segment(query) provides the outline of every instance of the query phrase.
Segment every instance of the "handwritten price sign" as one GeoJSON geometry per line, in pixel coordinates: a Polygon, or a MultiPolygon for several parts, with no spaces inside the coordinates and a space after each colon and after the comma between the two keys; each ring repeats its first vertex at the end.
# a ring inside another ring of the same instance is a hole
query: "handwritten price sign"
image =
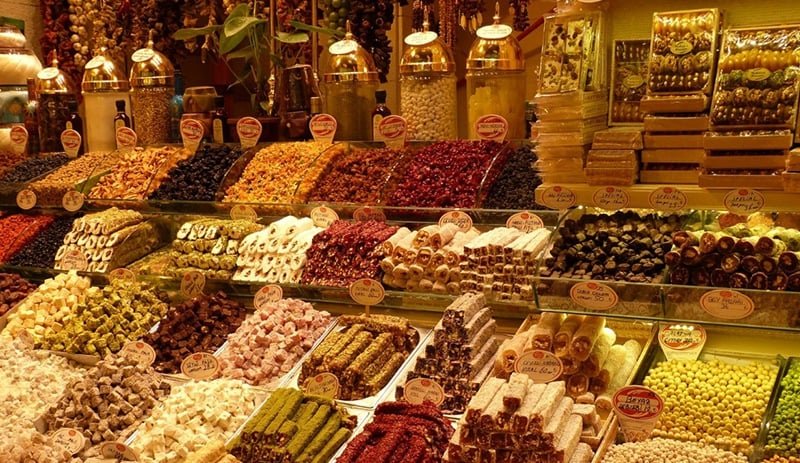
{"type": "Polygon", "coordinates": [[[181,281],[181,291],[186,297],[193,298],[202,294],[206,283],[204,275],[197,271],[191,271],[184,274],[181,281]]]}
{"type": "Polygon", "coordinates": [[[330,373],[321,373],[307,380],[303,386],[306,392],[306,393],[334,399],[338,397],[340,385],[337,377],[330,373]]]}
{"type": "Polygon", "coordinates": [[[525,353],[518,357],[514,365],[515,372],[527,374],[534,382],[541,383],[545,383],[553,381],[559,378],[563,372],[563,365],[560,359],[550,352],[542,350],[533,350],[525,353]]]}
{"type": "Polygon", "coordinates": [[[181,364],[181,372],[188,377],[197,380],[202,380],[212,378],[219,370],[219,361],[211,354],[203,352],[201,353],[195,353],[185,358],[181,364]]]}

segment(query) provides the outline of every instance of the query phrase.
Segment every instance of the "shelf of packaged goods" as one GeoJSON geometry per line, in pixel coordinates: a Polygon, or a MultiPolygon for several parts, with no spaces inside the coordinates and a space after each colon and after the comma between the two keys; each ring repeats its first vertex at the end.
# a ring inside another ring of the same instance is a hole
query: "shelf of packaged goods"
{"type": "Polygon", "coordinates": [[[666,211],[689,210],[725,210],[745,214],[759,211],[782,212],[800,212],[799,194],[780,191],[775,191],[744,188],[716,189],[705,189],[695,185],[640,184],[627,187],[580,184],[543,184],[536,189],[536,203],[556,209],[563,209],[573,206],[598,207],[609,210],[615,210],[627,208],[645,208],[666,211]]]}

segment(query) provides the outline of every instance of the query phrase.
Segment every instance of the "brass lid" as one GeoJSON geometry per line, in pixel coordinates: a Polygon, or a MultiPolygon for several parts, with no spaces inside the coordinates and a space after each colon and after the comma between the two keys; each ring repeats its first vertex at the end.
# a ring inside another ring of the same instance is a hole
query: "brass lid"
{"type": "Polygon", "coordinates": [[[146,47],[138,50],[133,53],[131,58],[132,64],[130,72],[130,85],[135,88],[142,87],[174,87],[174,76],[175,72],[174,67],[167,57],[153,48],[154,44],[151,32],[151,38],[148,42],[146,47]]]}
{"type": "Polygon", "coordinates": [[[407,46],[401,59],[400,66],[401,74],[453,73],[455,69],[455,62],[451,50],[439,38],[438,34],[428,30],[428,24],[426,20],[423,24],[423,31],[413,33],[407,36],[404,41],[407,46]]]}
{"type": "Polygon", "coordinates": [[[482,27],[476,33],[477,37],[470,49],[466,66],[467,70],[495,70],[524,71],[525,67],[524,56],[519,42],[512,36],[513,28],[507,25],[500,23],[499,8],[498,4],[493,24],[482,27]]]}
{"type": "Polygon", "coordinates": [[[42,94],[57,94],[62,93],[64,94],[75,93],[75,87],[70,77],[58,68],[58,61],[53,52],[53,58],[51,62],[51,66],[43,69],[36,74],[36,91],[37,95],[42,94]]]}
{"type": "Polygon", "coordinates": [[[372,55],[358,44],[350,30],[350,26],[348,21],[348,31],[343,39],[334,43],[329,46],[328,50],[331,55],[328,60],[327,71],[323,76],[324,82],[328,83],[346,81],[373,82],[379,82],[377,70],[372,55]]]}
{"type": "Polygon", "coordinates": [[[103,92],[126,91],[130,90],[130,84],[126,77],[124,70],[111,60],[105,56],[105,48],[103,48],[99,54],[86,63],[82,83],[82,90],[85,92],[103,92]]]}

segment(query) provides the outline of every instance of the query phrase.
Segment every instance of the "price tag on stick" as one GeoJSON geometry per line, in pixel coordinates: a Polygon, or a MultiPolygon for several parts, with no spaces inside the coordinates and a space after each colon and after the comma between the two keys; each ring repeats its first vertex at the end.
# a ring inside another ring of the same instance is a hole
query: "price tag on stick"
{"type": "Polygon", "coordinates": [[[693,361],[697,359],[705,344],[707,337],[706,331],[702,326],[694,324],[662,324],[659,331],[658,341],[664,353],[668,360],[689,360],[693,361]]]}
{"type": "Polygon", "coordinates": [[[379,122],[378,129],[378,141],[382,141],[390,148],[400,149],[405,146],[407,137],[407,121],[403,117],[395,115],[391,115],[384,118],[379,122]]]}
{"type": "Polygon", "coordinates": [[[311,118],[309,124],[309,128],[315,141],[318,142],[323,142],[332,143],[334,139],[338,126],[336,119],[331,114],[318,114],[311,118]]]}
{"type": "Polygon", "coordinates": [[[370,307],[381,303],[385,296],[385,290],[381,283],[375,280],[367,278],[362,278],[350,284],[349,291],[351,298],[357,303],[365,306],[365,311],[368,316],[370,313],[370,307]]]}
{"type": "Polygon", "coordinates": [[[116,129],[115,133],[117,146],[118,149],[131,149],[135,148],[138,142],[138,137],[135,131],[128,127],[123,126],[116,129]]]}
{"type": "Polygon", "coordinates": [[[282,288],[278,285],[270,284],[259,289],[255,295],[254,300],[254,307],[258,310],[263,309],[269,305],[280,301],[283,297],[283,293],[282,288]]]}
{"type": "Polygon", "coordinates": [[[629,442],[636,442],[648,439],[664,407],[663,399],[654,391],[648,387],[634,385],[621,388],[614,395],[612,401],[613,409],[619,420],[625,439],[629,442]]]}
{"type": "Polygon", "coordinates": [[[29,136],[28,132],[25,127],[20,125],[16,125],[11,128],[10,135],[11,146],[13,153],[17,155],[21,155],[25,153],[27,149],[27,145],[29,136]]]}
{"type": "Polygon", "coordinates": [[[338,396],[340,385],[338,379],[334,374],[325,372],[307,379],[303,385],[305,392],[311,395],[315,395],[332,399],[338,398],[338,396]]]}
{"type": "Polygon", "coordinates": [[[239,119],[236,125],[237,132],[242,148],[247,148],[255,146],[258,142],[261,136],[263,128],[261,122],[252,117],[244,117],[239,119]]]}
{"type": "Polygon", "coordinates": [[[54,442],[60,445],[73,455],[75,455],[84,449],[85,443],[85,438],[81,432],[73,428],[61,428],[54,433],[52,437],[54,442]]]}
{"type": "Polygon", "coordinates": [[[200,121],[193,119],[186,119],[180,121],[180,131],[184,147],[192,152],[196,151],[205,134],[205,129],[200,121]]]}
{"type": "Polygon", "coordinates": [[[189,271],[182,276],[181,283],[181,291],[186,297],[193,298],[202,294],[206,283],[204,274],[198,271],[189,271]]]}
{"type": "Polygon", "coordinates": [[[67,129],[62,132],[60,136],[60,140],[63,148],[68,157],[72,158],[76,158],[79,154],[82,143],[82,137],[80,133],[72,129],[67,129]]]}
{"type": "Polygon", "coordinates": [[[219,361],[212,354],[205,352],[198,352],[190,355],[183,360],[180,368],[182,373],[188,377],[197,380],[209,379],[216,375],[220,368],[219,361]]]}

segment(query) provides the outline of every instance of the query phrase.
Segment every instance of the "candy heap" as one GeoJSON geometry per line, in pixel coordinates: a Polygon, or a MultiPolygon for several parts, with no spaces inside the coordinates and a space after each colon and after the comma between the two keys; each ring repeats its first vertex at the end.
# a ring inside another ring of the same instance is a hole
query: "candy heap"
{"type": "Polygon", "coordinates": [[[669,461],[679,462],[690,461],[694,463],[748,463],[747,457],[730,452],[717,449],[711,446],[699,443],[675,441],[670,439],[657,438],[634,442],[611,446],[603,459],[601,463],[617,463],[669,461]]]}
{"type": "Polygon", "coordinates": [[[173,387],[168,397],[164,399],[159,407],[139,426],[136,437],[130,446],[139,453],[141,463],[174,463],[183,462],[188,453],[198,450],[213,440],[228,440],[255,409],[259,401],[256,391],[239,381],[227,379],[217,379],[212,381],[193,381],[173,387]]]}
{"type": "Polygon", "coordinates": [[[226,336],[240,326],[246,315],[246,308],[237,302],[228,298],[226,294],[219,292],[212,295],[202,295],[169,308],[165,316],[160,322],[157,330],[148,334],[143,340],[156,350],[155,370],[164,373],[178,373],[183,360],[192,353],[201,352],[214,353],[225,341],[226,336]]]}
{"type": "Polygon", "coordinates": [[[3,456],[4,460],[13,463],[33,462],[40,463],[70,463],[74,460],[68,450],[56,443],[53,439],[38,432],[32,428],[25,428],[3,429],[0,424],[0,438],[0,452],[3,456]]]}
{"type": "Polygon", "coordinates": [[[339,399],[356,400],[375,395],[385,386],[403,363],[419,341],[419,334],[406,319],[387,315],[357,316],[346,316],[341,317],[338,324],[341,329],[330,333],[303,363],[299,381],[301,385],[316,375],[325,372],[334,374],[339,380],[339,399]]]}
{"type": "Polygon", "coordinates": [[[331,400],[316,396],[307,395],[296,389],[282,388],[273,393],[249,421],[241,432],[228,447],[232,449],[231,453],[243,463],[288,463],[301,462],[322,463],[330,461],[336,451],[349,439],[356,424],[356,419],[331,400]]]}
{"type": "Polygon", "coordinates": [[[314,236],[311,247],[307,250],[307,263],[300,282],[304,284],[336,286],[346,286],[361,278],[380,279],[380,262],[383,256],[381,244],[397,232],[398,228],[378,221],[352,222],[337,220],[324,231],[314,236]]]}
{"type": "Polygon", "coordinates": [[[124,438],[132,432],[136,424],[151,413],[160,399],[169,393],[170,385],[151,369],[125,357],[112,357],[102,361],[93,368],[78,382],[71,384],[57,403],[51,406],[42,418],[48,430],[54,431],[64,427],[74,428],[83,433],[87,440],[87,444],[98,444],[104,441],[113,441],[119,438],[124,438]]]}
{"type": "MultiPolygon", "coordinates": [[[[63,244],[56,253],[55,269],[75,269],[76,265],[71,258],[64,259],[74,251],[82,253],[86,260],[85,268],[76,268],[85,271],[104,273],[132,262],[138,259],[158,247],[162,242],[155,222],[145,220],[141,213],[136,211],[119,209],[115,207],[103,211],[87,215],[75,220],[71,231],[64,236],[63,244]]],[[[83,262],[77,267],[83,267],[83,262]]]]}
{"type": "Polygon", "coordinates": [[[414,405],[403,402],[383,402],[376,408],[372,422],[366,426],[362,432],[349,442],[346,448],[337,460],[337,463],[361,463],[384,462],[408,463],[417,462],[440,462],[453,431],[451,424],[444,418],[439,410],[430,404],[414,405]]]}
{"type": "Polygon", "coordinates": [[[461,291],[478,291],[500,300],[533,300],[533,275],[540,255],[549,241],[551,231],[541,228],[527,234],[515,228],[498,227],[476,237],[464,245],[464,257],[460,264],[461,276],[460,287],[461,291]]]}
{"type": "Polygon", "coordinates": [[[770,425],[766,448],[769,453],[784,457],[800,458],[800,447],[798,443],[800,439],[800,430],[796,425],[800,417],[800,378],[800,363],[793,361],[786,375],[781,381],[782,390],[775,413],[770,425]]]}
{"type": "Polygon", "coordinates": [[[78,304],[76,308],[63,323],[61,329],[57,326],[45,330],[41,344],[42,348],[71,353],[105,356],[119,351],[127,342],[136,340],[146,334],[167,311],[167,304],[161,300],[157,294],[140,282],[116,279],[102,289],[93,287],[89,289],[85,302],[78,304]]]}
{"type": "Polygon", "coordinates": [[[353,203],[368,205],[378,204],[381,198],[382,187],[388,178],[395,164],[403,157],[403,153],[390,148],[372,149],[360,149],[351,147],[348,151],[343,151],[333,158],[311,189],[308,195],[308,202],[353,203]]]}
{"type": "Polygon", "coordinates": [[[615,344],[617,337],[616,332],[606,326],[606,318],[576,315],[566,316],[550,312],[541,314],[536,324],[531,324],[527,330],[520,331],[501,345],[495,360],[494,375],[507,378],[514,372],[516,362],[524,353],[535,350],[549,351],[559,358],[564,370],[558,379],[567,382],[567,395],[589,402],[594,401],[599,408],[610,410],[611,397],[617,389],[625,385],[633,371],[642,349],[641,344],[632,338],[623,344],[615,344]]]}
{"type": "Polygon", "coordinates": [[[171,265],[167,272],[172,276],[180,276],[189,271],[198,271],[204,274],[207,278],[222,279],[226,280],[231,278],[235,270],[241,241],[249,234],[261,229],[261,225],[245,220],[225,220],[208,218],[184,223],[177,233],[177,238],[173,241],[170,255],[171,265]]]}
{"type": "MultiPolygon", "coordinates": [[[[492,359],[497,350],[498,342],[495,337],[496,324],[482,294],[469,293],[458,298],[447,308],[425,347],[424,352],[417,358],[414,370],[408,373],[406,381],[416,378],[426,378],[435,380],[445,390],[445,399],[440,409],[450,413],[461,413],[492,369],[492,359]]],[[[404,387],[398,386],[397,399],[403,398],[404,387]]]]}
{"type": "Polygon", "coordinates": [[[308,351],[329,326],[331,319],[329,312],[315,310],[311,304],[295,299],[282,299],[277,302],[260,307],[254,314],[247,318],[235,332],[229,335],[226,346],[219,356],[221,376],[239,379],[256,386],[272,386],[291,370],[308,351]]]}
{"type": "Polygon", "coordinates": [[[33,291],[38,287],[18,275],[7,273],[0,273],[0,316],[3,316],[15,306],[26,298],[33,291]]]}
{"type": "Polygon", "coordinates": [[[306,251],[311,245],[313,238],[325,229],[315,226],[310,218],[299,218],[292,216],[287,216],[271,224],[266,228],[258,232],[252,233],[243,239],[239,246],[239,256],[236,263],[237,269],[232,279],[241,281],[254,282],[283,283],[299,283],[306,261],[306,251]]]}
{"type": "Polygon", "coordinates": [[[384,276],[383,281],[387,286],[404,289],[455,295],[460,294],[459,282],[461,278],[458,265],[464,252],[464,245],[480,234],[475,229],[462,233],[455,224],[447,224],[443,226],[429,225],[417,231],[410,231],[404,227],[399,229],[393,236],[383,243],[383,251],[386,256],[380,263],[384,276]]]}
{"type": "Polygon", "coordinates": [[[459,423],[457,431],[450,442],[444,461],[448,463],[481,461],[481,455],[491,455],[491,460],[500,463],[542,461],[563,463],[591,461],[593,453],[589,445],[580,442],[585,428],[588,435],[596,435],[595,425],[599,422],[594,406],[587,404],[575,404],[573,400],[565,395],[565,383],[561,381],[544,384],[535,384],[527,375],[514,373],[508,381],[498,378],[490,378],[472,399],[459,423]]]}
{"type": "Polygon", "coordinates": [[[724,450],[749,455],[753,450],[778,372],[778,366],[766,363],[730,364],[717,360],[705,361],[663,361],[650,371],[643,384],[651,388],[665,399],[664,408],[652,436],[695,442],[703,442],[724,450]],[[731,401],[730,396],[739,398],[731,401]]]}

